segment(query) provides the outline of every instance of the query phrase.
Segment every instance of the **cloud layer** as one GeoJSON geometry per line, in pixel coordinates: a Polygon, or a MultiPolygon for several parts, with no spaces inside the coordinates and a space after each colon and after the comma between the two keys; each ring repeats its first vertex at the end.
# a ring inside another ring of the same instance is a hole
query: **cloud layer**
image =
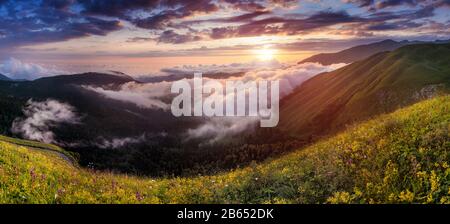
{"type": "Polygon", "coordinates": [[[282,97],[292,92],[294,88],[295,88],[305,81],[320,73],[332,71],[342,67],[346,65],[346,63],[334,64],[327,66],[317,63],[304,63],[295,65],[284,68],[272,69],[266,69],[255,71],[251,71],[246,73],[241,79],[245,81],[254,80],[280,80],[280,96],[282,97]]]}
{"type": "MultiPolygon", "coordinates": [[[[283,97],[290,93],[303,82],[318,74],[334,70],[346,65],[344,64],[322,65],[318,63],[312,63],[294,64],[292,65],[279,63],[275,61],[265,62],[238,63],[222,65],[182,66],[163,70],[168,73],[181,76],[193,85],[193,79],[194,72],[216,73],[246,71],[242,76],[236,76],[225,78],[219,78],[213,79],[223,83],[229,80],[240,80],[245,82],[253,80],[280,80],[280,96],[283,97]]],[[[108,98],[124,102],[132,103],[143,108],[168,110],[170,107],[169,101],[164,101],[170,94],[170,88],[173,82],[163,81],[164,82],[146,83],[138,83],[132,82],[124,84],[117,89],[108,89],[101,87],[84,86],[85,89],[96,92],[108,98]]],[[[186,139],[206,138],[211,143],[244,131],[260,119],[253,117],[234,118],[226,117],[213,117],[207,119],[197,127],[186,131],[186,139]]],[[[209,78],[203,77],[205,83],[214,78],[209,78]]]]}
{"type": "Polygon", "coordinates": [[[231,74],[245,72],[268,69],[276,69],[285,67],[288,65],[278,62],[277,60],[265,61],[260,61],[256,60],[248,63],[235,63],[227,64],[195,65],[189,65],[177,66],[169,68],[164,68],[160,70],[166,74],[175,75],[189,75],[193,76],[194,73],[199,72],[206,74],[231,74]]]}
{"type": "Polygon", "coordinates": [[[47,143],[57,143],[56,137],[51,129],[61,124],[78,124],[80,121],[80,117],[75,113],[75,108],[68,104],[59,102],[59,101],[48,99],[48,100],[40,102],[29,100],[23,110],[25,117],[15,119],[12,125],[11,131],[14,133],[19,134],[26,139],[35,140],[47,143]]]}
{"type": "Polygon", "coordinates": [[[26,63],[14,58],[10,58],[0,63],[0,73],[5,75],[12,79],[16,79],[20,80],[23,79],[28,80],[32,80],[43,77],[47,76],[51,76],[64,74],[67,72],[61,71],[56,69],[46,68],[40,65],[32,63],[26,63]]]}
{"type": "MultiPolygon", "coordinates": [[[[245,73],[242,77],[234,77],[227,79],[219,80],[223,83],[228,80],[241,80],[245,82],[253,80],[257,81],[260,80],[280,81],[280,97],[283,97],[289,94],[297,87],[307,80],[318,74],[331,71],[347,65],[343,63],[326,66],[316,63],[304,63],[298,65],[286,66],[281,68],[271,69],[262,69],[245,73]]],[[[231,137],[244,131],[251,127],[261,119],[258,117],[212,117],[207,119],[201,124],[198,127],[187,130],[186,135],[187,135],[186,140],[201,138],[206,139],[209,145],[225,138],[231,137]]],[[[225,96],[225,100],[231,96],[225,96]]],[[[203,81],[207,82],[208,78],[203,81]]]]}
{"type": "Polygon", "coordinates": [[[118,90],[114,90],[106,89],[102,87],[84,86],[83,87],[88,90],[93,91],[107,98],[116,100],[124,102],[132,103],[138,106],[143,108],[156,109],[161,109],[166,110],[171,107],[161,99],[169,94],[170,82],[151,83],[143,84],[133,82],[129,82],[120,86],[118,90]]]}

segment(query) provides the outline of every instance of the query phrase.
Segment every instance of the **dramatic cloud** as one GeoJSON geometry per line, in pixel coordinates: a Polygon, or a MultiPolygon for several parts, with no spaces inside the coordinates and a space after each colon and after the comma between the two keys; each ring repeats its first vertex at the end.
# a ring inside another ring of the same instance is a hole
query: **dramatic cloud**
{"type": "Polygon", "coordinates": [[[11,130],[13,133],[20,134],[26,139],[35,140],[47,143],[57,143],[55,135],[51,129],[61,124],[78,124],[80,121],[80,117],[75,113],[75,108],[68,104],[59,102],[59,101],[49,99],[42,102],[38,102],[31,100],[29,100],[23,110],[25,117],[23,118],[18,118],[13,122],[11,130]]]}
{"type": "Polygon", "coordinates": [[[407,6],[414,7],[419,5],[428,6],[441,7],[439,6],[449,5],[450,3],[448,0],[343,0],[343,2],[349,3],[353,3],[361,7],[367,7],[371,9],[371,10],[389,8],[387,7],[403,6],[407,6]]]}
{"type": "Polygon", "coordinates": [[[166,43],[178,44],[195,41],[201,40],[201,37],[197,35],[183,34],[179,34],[175,32],[172,30],[167,30],[163,32],[162,33],[162,34],[155,39],[157,42],[166,43]]]}
{"type": "Polygon", "coordinates": [[[119,101],[132,103],[138,106],[143,108],[160,109],[166,110],[171,107],[161,99],[169,94],[170,85],[171,84],[167,82],[142,84],[133,82],[128,83],[124,84],[117,90],[111,90],[100,87],[84,86],[83,87],[88,90],[96,92],[107,98],[113,99],[119,101]]]}
{"type": "Polygon", "coordinates": [[[118,20],[106,20],[88,16],[81,16],[74,11],[69,10],[69,6],[73,1],[8,1],[3,4],[3,11],[0,10],[0,14],[2,17],[2,21],[0,24],[0,30],[4,34],[0,41],[0,48],[14,48],[22,46],[63,41],[67,40],[95,35],[104,36],[110,32],[118,30],[122,28],[118,20]]]}
{"type": "Polygon", "coordinates": [[[0,65],[0,73],[6,75],[12,79],[19,79],[32,80],[43,77],[47,76],[51,76],[65,74],[66,72],[55,69],[50,68],[46,68],[40,65],[31,63],[26,63],[14,58],[10,58],[3,61],[0,65]]]}
{"type": "Polygon", "coordinates": [[[210,32],[210,37],[213,39],[219,39],[235,37],[246,37],[251,36],[280,34],[293,35],[323,27],[354,22],[360,22],[364,20],[358,17],[354,17],[343,11],[335,12],[323,11],[325,12],[319,12],[303,19],[274,17],[256,20],[237,26],[233,26],[212,28],[210,32]]]}
{"type": "MultiPolygon", "coordinates": [[[[315,32],[319,29],[327,28],[331,31],[340,29],[349,24],[360,24],[340,32],[342,34],[352,31],[355,35],[363,33],[366,24],[370,23],[369,29],[379,32],[384,31],[414,29],[426,22],[420,18],[431,18],[437,21],[434,14],[437,8],[450,6],[450,1],[444,0],[341,0],[348,4],[336,5],[334,1],[329,2],[284,0],[198,0],[194,1],[172,0],[140,0],[132,1],[110,0],[39,0],[25,1],[12,0],[0,2],[0,15],[2,19],[0,26],[0,48],[11,50],[23,46],[64,41],[91,36],[105,36],[121,29],[137,30],[141,29],[148,30],[148,36],[130,37],[129,40],[152,40],[158,43],[181,44],[189,42],[239,37],[245,37],[265,35],[297,35],[315,32]],[[404,11],[409,11],[411,16],[405,16],[404,11]],[[392,7],[398,9],[393,12],[392,7]]],[[[440,17],[446,16],[440,12],[440,17]]]]}

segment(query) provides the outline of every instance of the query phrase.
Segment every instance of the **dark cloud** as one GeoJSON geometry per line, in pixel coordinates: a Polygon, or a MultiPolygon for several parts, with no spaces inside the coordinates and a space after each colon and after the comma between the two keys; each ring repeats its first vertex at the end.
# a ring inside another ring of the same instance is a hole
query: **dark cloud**
{"type": "Polygon", "coordinates": [[[12,48],[27,45],[61,41],[93,35],[104,35],[122,28],[120,21],[126,21],[137,27],[149,30],[152,36],[139,39],[130,38],[129,42],[152,40],[162,43],[171,43],[176,44],[205,39],[217,39],[275,34],[296,35],[314,31],[318,29],[336,25],[337,32],[358,35],[370,36],[376,31],[409,29],[423,26],[425,18],[429,18],[435,15],[435,8],[450,6],[450,0],[341,0],[363,8],[367,12],[356,15],[351,15],[344,11],[330,11],[316,12],[312,11],[305,14],[281,14],[278,7],[288,7],[294,4],[303,5],[296,0],[167,0],[32,0],[0,0],[2,7],[2,20],[0,24],[0,47],[12,48]],[[231,10],[236,13],[229,17],[206,20],[193,20],[194,16],[201,14],[211,15],[221,10],[231,10]],[[413,7],[403,7],[393,11],[385,8],[404,5],[413,7]],[[206,22],[220,24],[215,27],[201,26],[206,22]]]}
{"type": "Polygon", "coordinates": [[[132,37],[134,38],[130,38],[126,41],[130,43],[143,42],[152,41],[153,39],[154,38],[144,37],[132,37]]]}
{"type": "Polygon", "coordinates": [[[175,19],[181,19],[195,14],[196,13],[210,13],[218,10],[218,7],[213,0],[197,0],[193,1],[173,0],[138,0],[134,1],[94,0],[78,0],[85,7],[83,13],[91,15],[103,15],[117,17],[131,22],[140,28],[151,29],[163,29],[164,27],[171,26],[171,21],[175,19]],[[142,10],[153,14],[146,17],[137,17],[133,16],[133,10],[142,10]]]}
{"type": "Polygon", "coordinates": [[[154,39],[158,42],[165,43],[179,44],[188,42],[197,41],[201,40],[201,37],[196,35],[184,34],[179,34],[175,32],[172,30],[167,30],[161,33],[158,38],[154,39]]]}
{"type": "Polygon", "coordinates": [[[43,0],[42,2],[42,6],[45,7],[49,7],[57,9],[66,9],[76,1],[74,0],[43,0]]]}
{"type": "Polygon", "coordinates": [[[280,17],[274,17],[258,20],[252,20],[242,25],[216,28],[212,28],[209,33],[210,38],[215,39],[238,37],[253,36],[267,34],[281,34],[292,35],[301,34],[321,28],[336,25],[355,24],[351,26],[344,26],[347,34],[353,33],[354,36],[373,36],[373,33],[366,31],[401,30],[420,27],[424,24],[413,20],[428,18],[434,16],[435,5],[429,5],[416,10],[407,10],[395,12],[374,12],[365,17],[352,16],[344,11],[335,12],[329,11],[320,12],[312,15],[304,19],[288,19],[280,17]]]}
{"type": "Polygon", "coordinates": [[[347,2],[356,4],[361,7],[366,7],[370,6],[374,4],[374,0],[344,0],[344,2],[347,2]]]}
{"type": "Polygon", "coordinates": [[[256,12],[251,12],[236,16],[216,19],[199,20],[195,20],[184,22],[183,21],[182,25],[190,25],[195,24],[208,22],[210,23],[214,22],[215,23],[235,23],[239,22],[241,23],[245,22],[249,22],[258,17],[264,15],[268,15],[272,13],[269,11],[254,11],[256,12]]]}
{"type": "Polygon", "coordinates": [[[233,37],[250,36],[266,34],[277,34],[281,33],[291,35],[323,27],[339,24],[343,24],[353,22],[362,21],[364,20],[358,17],[353,17],[342,11],[340,12],[320,12],[305,19],[286,19],[279,17],[273,17],[250,22],[240,26],[216,28],[211,29],[210,36],[213,39],[217,39],[233,37]]]}
{"type": "Polygon", "coordinates": [[[423,24],[407,21],[400,21],[402,22],[386,23],[382,23],[371,25],[367,27],[367,30],[374,31],[394,30],[401,30],[405,29],[421,27],[423,24]]]}
{"type": "Polygon", "coordinates": [[[422,0],[385,0],[377,3],[376,6],[378,8],[385,8],[394,6],[405,5],[409,5],[413,6],[418,4],[422,0]]]}
{"type": "Polygon", "coordinates": [[[263,10],[268,8],[269,7],[277,6],[282,7],[288,7],[294,5],[298,3],[298,0],[245,0],[222,0],[218,2],[222,2],[230,4],[231,4],[232,8],[241,10],[250,11],[263,11],[263,10]]]}
{"type": "Polygon", "coordinates": [[[103,15],[112,16],[123,17],[127,11],[138,9],[154,9],[160,4],[161,0],[131,0],[133,1],[127,0],[78,0],[79,3],[83,5],[84,9],[84,13],[96,15],[103,15]]]}
{"type": "Polygon", "coordinates": [[[213,4],[211,0],[195,0],[197,1],[167,1],[171,4],[166,5],[166,7],[170,7],[177,6],[177,8],[170,10],[165,10],[154,16],[151,16],[144,19],[138,19],[133,21],[138,27],[150,29],[161,29],[168,26],[171,26],[171,20],[175,19],[179,19],[194,15],[196,13],[211,13],[216,11],[219,9],[217,5],[213,4]],[[175,5],[174,2],[178,2],[175,5]]]}
{"type": "MultiPolygon", "coordinates": [[[[93,35],[99,35],[103,36],[113,31],[121,29],[120,21],[116,20],[107,20],[91,17],[81,17],[66,10],[61,10],[67,8],[66,4],[57,4],[52,0],[53,4],[48,3],[47,7],[27,8],[26,17],[23,11],[19,11],[12,7],[7,7],[8,13],[3,19],[0,25],[0,29],[4,34],[0,41],[0,47],[5,48],[11,48],[42,43],[56,42],[93,35]]],[[[43,2],[42,4],[47,4],[43,2]]]]}
{"type": "Polygon", "coordinates": [[[342,0],[345,2],[353,3],[361,7],[367,7],[371,9],[372,10],[381,9],[398,6],[418,6],[416,5],[431,6],[438,7],[446,5],[450,5],[450,0],[342,0]]]}

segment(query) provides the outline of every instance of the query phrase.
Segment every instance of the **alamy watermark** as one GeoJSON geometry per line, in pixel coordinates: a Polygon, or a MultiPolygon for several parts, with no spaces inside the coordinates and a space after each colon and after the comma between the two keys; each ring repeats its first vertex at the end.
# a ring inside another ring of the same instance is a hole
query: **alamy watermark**
{"type": "Polygon", "coordinates": [[[205,83],[203,82],[202,73],[195,73],[192,87],[190,82],[184,79],[174,82],[171,87],[171,93],[178,94],[173,100],[171,106],[171,111],[173,115],[177,117],[184,116],[204,116],[211,117],[215,116],[219,117],[223,116],[230,117],[242,116],[255,117],[260,117],[260,127],[276,127],[279,121],[279,80],[275,80],[269,81],[265,80],[251,81],[244,82],[239,80],[229,80],[225,81],[225,85],[217,80],[209,80],[205,83]]]}

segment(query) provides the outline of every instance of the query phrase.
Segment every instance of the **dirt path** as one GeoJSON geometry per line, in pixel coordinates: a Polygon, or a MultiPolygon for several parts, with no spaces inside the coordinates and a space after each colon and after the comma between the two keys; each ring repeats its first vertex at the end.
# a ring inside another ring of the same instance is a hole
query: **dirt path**
{"type": "Polygon", "coordinates": [[[7,143],[25,147],[32,150],[44,151],[56,154],[57,155],[64,160],[69,163],[73,166],[78,166],[78,165],[77,161],[73,158],[61,152],[54,150],[42,147],[36,146],[32,146],[25,144],[21,144],[17,142],[15,142],[4,140],[0,140],[1,142],[5,142],[7,143]]]}

